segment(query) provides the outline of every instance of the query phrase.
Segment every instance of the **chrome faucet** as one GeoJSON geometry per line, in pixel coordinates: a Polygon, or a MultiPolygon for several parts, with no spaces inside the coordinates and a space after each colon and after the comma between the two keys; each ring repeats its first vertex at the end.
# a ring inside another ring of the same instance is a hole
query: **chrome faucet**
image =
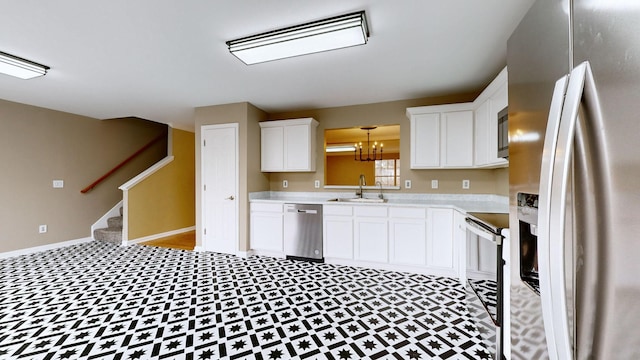
{"type": "Polygon", "coordinates": [[[378,186],[379,186],[379,192],[378,197],[379,199],[383,199],[382,186],[382,185],[381,181],[376,181],[375,185],[378,186]]]}
{"type": "Polygon", "coordinates": [[[358,196],[361,198],[363,198],[363,187],[366,186],[366,179],[364,174],[360,174],[359,181],[359,189],[356,193],[356,196],[358,196]]]}

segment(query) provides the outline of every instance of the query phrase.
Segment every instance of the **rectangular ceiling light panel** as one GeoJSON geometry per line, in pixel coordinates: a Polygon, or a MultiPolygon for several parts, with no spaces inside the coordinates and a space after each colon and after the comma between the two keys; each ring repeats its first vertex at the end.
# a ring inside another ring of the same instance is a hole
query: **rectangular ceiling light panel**
{"type": "Polygon", "coordinates": [[[230,52],[248,65],[280,59],[366,44],[369,34],[364,11],[336,17],[247,37],[226,42],[230,52]]]}
{"type": "Polygon", "coordinates": [[[328,145],[326,148],[326,152],[328,153],[341,152],[352,152],[356,150],[355,146],[353,145],[328,145]]]}
{"type": "Polygon", "coordinates": [[[0,52],[0,72],[9,75],[23,79],[30,79],[36,77],[45,75],[49,67],[24,59],[6,53],[0,52]]]}

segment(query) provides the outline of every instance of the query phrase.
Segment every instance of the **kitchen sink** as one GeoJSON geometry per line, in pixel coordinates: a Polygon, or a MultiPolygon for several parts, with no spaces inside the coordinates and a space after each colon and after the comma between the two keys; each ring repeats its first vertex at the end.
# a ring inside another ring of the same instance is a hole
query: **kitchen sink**
{"type": "Polygon", "coordinates": [[[383,203],[387,202],[387,199],[371,198],[332,198],[334,199],[330,199],[327,201],[334,202],[345,202],[364,203],[383,203]]]}

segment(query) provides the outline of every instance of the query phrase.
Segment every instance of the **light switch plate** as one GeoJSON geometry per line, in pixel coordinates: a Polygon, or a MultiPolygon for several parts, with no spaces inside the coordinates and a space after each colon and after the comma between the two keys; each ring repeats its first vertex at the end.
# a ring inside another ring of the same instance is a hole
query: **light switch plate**
{"type": "Polygon", "coordinates": [[[288,182],[287,180],[283,180],[282,184],[283,188],[288,188],[288,182]]]}
{"type": "Polygon", "coordinates": [[[403,186],[407,189],[411,189],[412,184],[411,181],[412,180],[405,180],[405,186],[403,186]]]}
{"type": "Polygon", "coordinates": [[[63,188],[64,186],[64,181],[62,180],[53,180],[53,188],[63,188]]]}
{"type": "Polygon", "coordinates": [[[470,181],[468,180],[463,180],[462,183],[462,188],[465,189],[469,189],[470,187],[470,181]]]}
{"type": "Polygon", "coordinates": [[[315,180],[314,182],[314,186],[316,189],[320,188],[320,182],[319,180],[315,180]]]}
{"type": "Polygon", "coordinates": [[[439,184],[438,181],[439,180],[432,180],[431,183],[431,188],[434,189],[438,189],[439,184]]]}

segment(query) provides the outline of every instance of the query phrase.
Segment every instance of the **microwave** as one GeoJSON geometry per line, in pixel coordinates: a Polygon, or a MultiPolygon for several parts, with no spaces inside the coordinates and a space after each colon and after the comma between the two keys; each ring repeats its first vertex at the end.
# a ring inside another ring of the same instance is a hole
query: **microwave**
{"type": "Polygon", "coordinates": [[[498,157],[508,159],[509,155],[508,144],[509,146],[508,133],[508,107],[506,107],[498,112],[497,127],[497,151],[498,157]]]}

